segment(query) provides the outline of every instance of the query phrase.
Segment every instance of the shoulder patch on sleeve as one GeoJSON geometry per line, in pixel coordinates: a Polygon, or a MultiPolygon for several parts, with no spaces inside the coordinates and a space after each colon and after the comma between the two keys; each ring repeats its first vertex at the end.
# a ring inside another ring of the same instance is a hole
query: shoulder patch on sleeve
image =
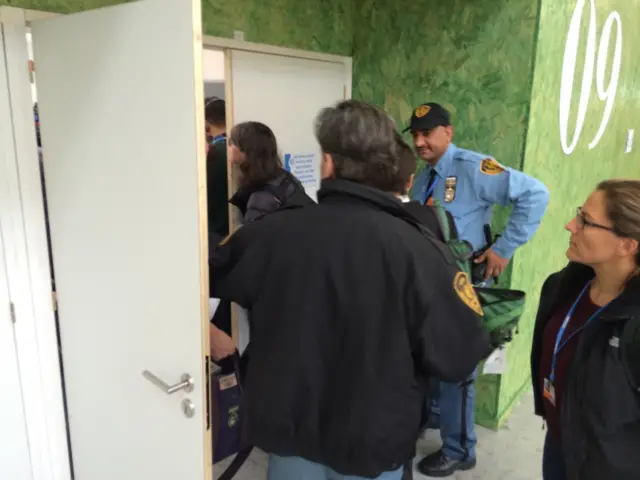
{"type": "Polygon", "coordinates": [[[458,272],[455,277],[453,286],[460,299],[471,309],[480,316],[485,316],[478,297],[471,283],[468,275],[463,272],[458,272]]]}
{"type": "Polygon", "coordinates": [[[481,161],[480,168],[481,172],[487,175],[497,175],[505,171],[505,168],[501,165],[495,160],[491,158],[486,158],[481,161]]]}

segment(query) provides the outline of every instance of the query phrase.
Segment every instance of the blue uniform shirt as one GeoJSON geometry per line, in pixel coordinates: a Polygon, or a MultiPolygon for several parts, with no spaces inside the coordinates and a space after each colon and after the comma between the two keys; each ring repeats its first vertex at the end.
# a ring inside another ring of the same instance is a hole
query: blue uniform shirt
{"type": "MultiPolygon", "coordinates": [[[[501,258],[512,258],[515,249],[529,241],[539,226],[549,201],[549,191],[542,182],[517,170],[502,166],[491,157],[467,150],[461,149],[452,144],[434,167],[437,173],[433,188],[432,198],[439,201],[453,216],[461,239],[470,242],[476,252],[486,246],[484,224],[490,224],[494,204],[505,206],[514,205],[504,232],[492,248],[501,258]]],[[[415,179],[411,194],[412,199],[424,203],[427,193],[427,185],[431,167],[428,167],[415,179]]]]}

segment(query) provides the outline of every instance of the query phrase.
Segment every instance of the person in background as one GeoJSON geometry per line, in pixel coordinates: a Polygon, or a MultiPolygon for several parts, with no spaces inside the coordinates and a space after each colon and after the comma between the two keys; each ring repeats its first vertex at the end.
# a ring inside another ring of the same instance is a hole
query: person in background
{"type": "Polygon", "coordinates": [[[216,97],[205,99],[205,126],[209,149],[207,155],[207,190],[208,224],[210,239],[210,244],[214,245],[229,234],[228,185],[227,162],[227,138],[226,115],[226,105],[225,101],[216,97]]]}
{"type": "Polygon", "coordinates": [[[316,135],[322,151],[322,182],[317,204],[300,208],[284,209],[243,226],[219,246],[210,265],[212,296],[229,299],[251,310],[251,356],[247,370],[245,391],[250,441],[269,454],[268,480],[401,479],[404,464],[412,455],[419,429],[428,379],[433,375],[451,382],[464,380],[492,347],[480,321],[481,309],[468,277],[456,270],[449,252],[408,214],[396,196],[399,155],[396,125],[382,110],[362,102],[349,100],[321,111],[316,121],[316,135]]]}
{"type": "MultiPolygon", "coordinates": [[[[215,97],[205,99],[205,128],[208,147],[207,156],[207,196],[209,248],[213,249],[218,242],[229,234],[229,225],[227,159],[226,128],[226,108],[225,101],[215,97]]],[[[210,347],[212,359],[218,361],[231,355],[237,350],[235,344],[231,337],[231,306],[229,302],[212,302],[211,306],[218,304],[210,323],[210,347]]]]}
{"type": "Polygon", "coordinates": [[[567,253],[570,263],[564,270],[549,277],[543,287],[535,326],[531,362],[536,414],[544,418],[548,427],[544,450],[543,467],[543,480],[632,480],[640,477],[640,180],[610,180],[601,183],[565,227],[571,234],[567,253]]]}
{"type": "MultiPolygon", "coordinates": [[[[412,114],[407,130],[411,131],[415,148],[420,158],[427,164],[414,183],[411,198],[423,204],[430,204],[436,199],[453,215],[460,239],[469,242],[477,254],[476,264],[484,266],[484,277],[473,282],[485,286],[504,271],[517,248],[528,242],[539,226],[549,200],[549,190],[539,181],[519,171],[503,166],[490,156],[459,148],[452,143],[454,132],[448,111],[437,103],[427,103],[417,107],[412,114]],[[490,232],[490,225],[493,207],[497,205],[514,206],[503,234],[493,243],[490,232]]],[[[443,448],[422,460],[417,467],[421,473],[433,477],[446,477],[458,470],[470,470],[476,466],[476,438],[474,417],[475,381],[475,373],[462,383],[441,383],[433,395],[434,403],[430,417],[430,426],[440,428],[443,448]]]]}
{"type": "Polygon", "coordinates": [[[239,188],[229,201],[240,210],[243,217],[244,223],[250,223],[282,207],[294,204],[302,206],[314,203],[306,194],[303,186],[292,174],[282,168],[282,163],[278,153],[277,141],[271,129],[267,126],[258,122],[245,122],[237,125],[231,130],[228,145],[228,157],[231,164],[238,166],[240,171],[239,188]]]}

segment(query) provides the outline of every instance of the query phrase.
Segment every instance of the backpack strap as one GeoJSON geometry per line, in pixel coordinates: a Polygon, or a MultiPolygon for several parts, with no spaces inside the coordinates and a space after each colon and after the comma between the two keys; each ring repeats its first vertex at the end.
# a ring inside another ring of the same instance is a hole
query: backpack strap
{"type": "Polygon", "coordinates": [[[449,225],[449,221],[447,216],[446,211],[442,205],[439,200],[434,200],[432,208],[434,209],[441,231],[445,240],[445,242],[449,242],[451,239],[451,233],[449,225]]]}
{"type": "Polygon", "coordinates": [[[226,469],[218,478],[218,480],[231,480],[237,473],[246,461],[250,455],[253,449],[253,446],[250,446],[237,453],[235,457],[226,469]]]}

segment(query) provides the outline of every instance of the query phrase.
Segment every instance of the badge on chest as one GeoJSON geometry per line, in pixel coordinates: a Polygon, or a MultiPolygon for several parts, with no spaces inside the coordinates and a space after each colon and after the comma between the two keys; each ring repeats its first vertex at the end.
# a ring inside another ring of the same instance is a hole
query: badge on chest
{"type": "Polygon", "coordinates": [[[446,178],[445,182],[444,203],[450,203],[454,200],[456,195],[457,181],[457,177],[451,176],[446,178]]]}

